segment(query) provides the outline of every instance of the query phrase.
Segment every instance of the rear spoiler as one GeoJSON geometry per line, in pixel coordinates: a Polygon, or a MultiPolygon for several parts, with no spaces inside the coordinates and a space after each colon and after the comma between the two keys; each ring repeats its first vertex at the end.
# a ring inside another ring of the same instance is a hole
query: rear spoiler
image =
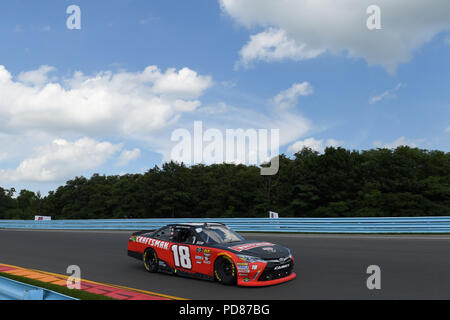
{"type": "Polygon", "coordinates": [[[153,232],[157,230],[155,229],[151,230],[146,230],[138,231],[133,233],[132,236],[138,236],[143,234],[153,232]]]}

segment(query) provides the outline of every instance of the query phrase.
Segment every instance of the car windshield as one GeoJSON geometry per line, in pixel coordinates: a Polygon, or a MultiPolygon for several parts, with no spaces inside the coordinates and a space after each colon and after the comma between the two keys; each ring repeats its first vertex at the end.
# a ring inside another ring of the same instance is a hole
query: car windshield
{"type": "Polygon", "coordinates": [[[245,240],[245,239],[233,231],[224,226],[209,226],[205,227],[197,228],[196,231],[205,242],[210,244],[221,243],[226,243],[237,242],[245,240]]]}

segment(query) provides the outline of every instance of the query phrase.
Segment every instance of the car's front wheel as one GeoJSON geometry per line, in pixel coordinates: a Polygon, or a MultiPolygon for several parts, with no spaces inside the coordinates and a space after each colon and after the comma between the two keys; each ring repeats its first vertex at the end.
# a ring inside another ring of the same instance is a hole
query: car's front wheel
{"type": "Polygon", "coordinates": [[[231,258],[227,256],[221,256],[216,259],[216,260],[214,264],[214,271],[215,277],[218,282],[222,284],[228,285],[232,285],[236,284],[236,278],[237,280],[236,272],[236,268],[231,258]]]}
{"type": "Polygon", "coordinates": [[[157,272],[158,268],[158,257],[156,253],[153,249],[148,249],[144,252],[143,259],[144,267],[148,272],[153,273],[157,272]]]}

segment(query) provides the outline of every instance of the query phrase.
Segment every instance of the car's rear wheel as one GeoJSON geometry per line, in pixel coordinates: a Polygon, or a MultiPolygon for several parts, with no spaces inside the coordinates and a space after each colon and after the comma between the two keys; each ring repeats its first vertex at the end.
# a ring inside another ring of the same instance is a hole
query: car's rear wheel
{"type": "Polygon", "coordinates": [[[157,272],[158,268],[158,257],[156,253],[153,249],[148,249],[144,252],[143,259],[144,267],[148,272],[153,273],[157,272]]]}
{"type": "Polygon", "coordinates": [[[232,285],[236,284],[236,278],[237,280],[236,272],[236,268],[231,258],[227,256],[219,256],[221,257],[217,258],[214,264],[214,272],[216,280],[220,283],[226,285],[232,285]]]}

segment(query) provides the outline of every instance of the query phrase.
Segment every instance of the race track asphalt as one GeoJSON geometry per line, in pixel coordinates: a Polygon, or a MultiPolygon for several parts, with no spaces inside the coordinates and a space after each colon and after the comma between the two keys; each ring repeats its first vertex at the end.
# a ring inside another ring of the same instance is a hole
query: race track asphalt
{"type": "Polygon", "coordinates": [[[273,299],[277,300],[306,299],[450,299],[450,236],[425,235],[379,236],[353,235],[305,235],[283,234],[244,234],[245,238],[269,241],[289,247],[296,259],[295,271],[298,277],[293,281],[272,287],[256,288],[247,288],[223,286],[216,283],[162,274],[148,274],[140,262],[127,256],[127,243],[130,232],[114,231],[40,231],[0,230],[0,263],[64,274],[69,265],[77,265],[81,267],[81,277],[84,279],[136,288],[188,299],[255,300],[273,299]],[[369,265],[378,265],[381,269],[381,290],[369,290],[365,284],[369,276],[366,272],[369,265]]]}

